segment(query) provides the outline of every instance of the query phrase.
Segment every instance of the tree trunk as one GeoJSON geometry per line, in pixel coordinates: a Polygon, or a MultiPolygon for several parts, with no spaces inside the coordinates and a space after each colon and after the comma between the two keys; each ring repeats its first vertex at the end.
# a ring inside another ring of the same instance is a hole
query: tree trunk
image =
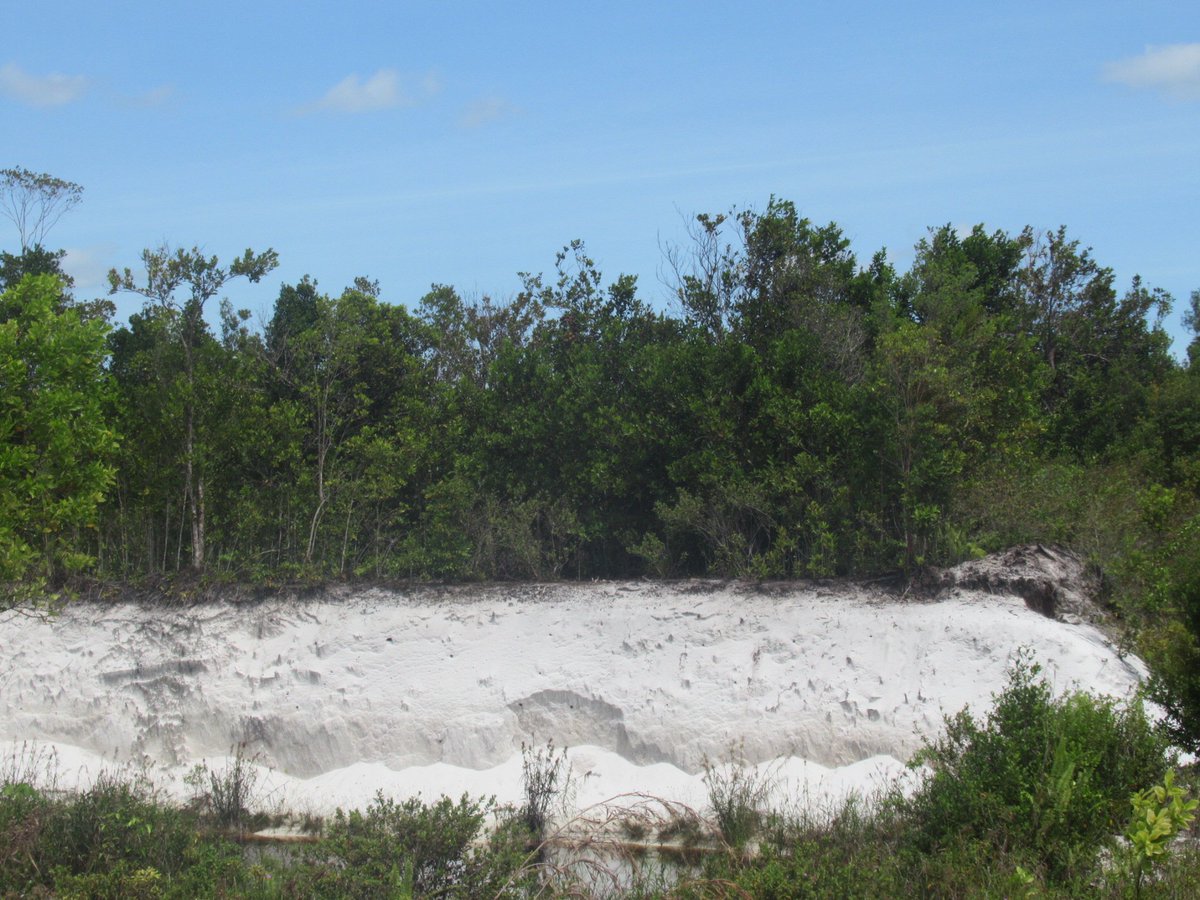
{"type": "Polygon", "coordinates": [[[204,483],[203,478],[197,478],[192,509],[192,568],[198,572],[203,571],[205,564],[205,506],[204,483]]]}
{"type": "MultiPolygon", "coordinates": [[[[195,455],[195,429],[194,425],[195,413],[194,404],[190,399],[186,407],[185,449],[184,447],[186,492],[190,500],[191,550],[191,568],[197,572],[203,571],[205,564],[205,505],[203,477],[196,474],[194,461],[195,455]]],[[[188,364],[189,378],[192,366],[188,364]]]]}

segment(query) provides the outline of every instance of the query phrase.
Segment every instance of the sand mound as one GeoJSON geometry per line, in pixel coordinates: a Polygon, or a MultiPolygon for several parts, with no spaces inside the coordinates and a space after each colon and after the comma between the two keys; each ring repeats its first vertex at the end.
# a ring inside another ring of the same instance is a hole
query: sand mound
{"type": "Polygon", "coordinates": [[[867,586],[837,583],[759,586],[710,582],[525,585],[332,592],[315,599],[209,604],[180,609],[133,603],[72,605],[53,622],[11,617],[0,623],[0,740],[54,742],[73,766],[118,759],[177,774],[199,760],[225,757],[239,742],[296,798],[327,807],[382,788],[399,792],[518,794],[521,743],[569,746],[585,800],[628,790],[694,792],[704,763],[738,753],[751,763],[845,787],[896,769],[948,713],[968,704],[985,709],[1017,650],[1028,647],[1060,690],[1076,687],[1113,695],[1129,695],[1144,674],[1136,660],[1119,656],[1102,633],[1071,610],[1085,609],[1081,576],[1064,553],[1028,547],[1020,558],[979,561],[946,573],[934,600],[915,601],[867,586]]]}

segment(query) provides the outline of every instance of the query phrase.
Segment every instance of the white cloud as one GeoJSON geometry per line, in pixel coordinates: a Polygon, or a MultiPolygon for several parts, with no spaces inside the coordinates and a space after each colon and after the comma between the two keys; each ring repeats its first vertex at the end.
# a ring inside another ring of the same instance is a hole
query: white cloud
{"type": "Polygon", "coordinates": [[[435,73],[429,73],[419,79],[413,89],[409,90],[402,84],[400,74],[394,69],[384,68],[364,80],[355,72],[336,84],[317,101],[304,108],[301,112],[315,112],[322,111],[353,114],[414,105],[441,91],[440,83],[435,73]]]}
{"type": "Polygon", "coordinates": [[[1138,88],[1149,88],[1158,89],[1177,99],[1200,99],[1200,43],[1148,46],[1142,55],[1124,59],[1105,65],[1105,79],[1138,88]]]}
{"type": "Polygon", "coordinates": [[[27,73],[16,64],[10,62],[0,68],[0,93],[32,106],[41,107],[57,106],[72,102],[82,96],[88,86],[88,79],[82,76],[69,76],[56,73],[44,76],[37,76],[27,73]]]}
{"type": "Polygon", "coordinates": [[[422,95],[427,98],[437,94],[441,91],[442,87],[441,79],[438,73],[431,71],[422,76],[419,83],[422,95]]]}
{"type": "Polygon", "coordinates": [[[63,266],[64,270],[75,279],[75,294],[80,297],[108,294],[107,274],[118,254],[118,247],[114,244],[107,243],[83,247],[67,247],[63,266]]]}
{"type": "Polygon", "coordinates": [[[137,107],[157,107],[166,105],[174,98],[175,88],[171,85],[163,85],[132,97],[128,101],[129,105],[137,107]]]}
{"type": "Polygon", "coordinates": [[[468,128],[476,128],[517,113],[519,109],[502,98],[493,95],[481,98],[468,105],[459,120],[462,126],[468,128]]]}

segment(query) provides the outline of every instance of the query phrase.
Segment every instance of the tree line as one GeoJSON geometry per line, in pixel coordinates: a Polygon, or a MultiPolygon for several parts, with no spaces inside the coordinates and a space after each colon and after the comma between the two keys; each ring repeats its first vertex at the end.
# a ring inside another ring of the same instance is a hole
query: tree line
{"type": "MultiPolygon", "coordinates": [[[[1122,467],[1158,491],[1196,494],[1196,372],[1172,358],[1162,322],[1172,300],[1135,280],[1126,291],[1065,229],[1015,234],[937,227],[919,241],[909,271],[899,273],[880,251],[863,266],[837,224],[815,226],[786,201],[772,199],[765,209],[696,216],[689,245],[667,250],[678,304],[669,313],[650,308],[630,275],[608,282],[578,241],[560,251],[552,276],[522,274],[523,288],[508,300],[466,299],[452,286],[436,285],[411,308],[384,300],[379,285],[364,278],[332,296],[310,278],[281,286],[269,321],[261,333],[218,295],[233,278],[259,282],[277,265],[276,253],[248,251],[225,265],[198,249],[147,249],[138,268],[110,272],[111,289],[145,299],[127,324],[110,327],[111,301],[76,302],[56,254],[37,244],[3,256],[6,398],[25,413],[6,417],[5,452],[17,455],[56,445],[28,428],[70,424],[77,484],[40,466],[6,465],[12,475],[35,473],[55,501],[91,492],[77,521],[4,517],[47,577],[71,568],[30,535],[51,534],[105,576],[129,578],[188,569],[243,577],[512,578],[702,575],[784,577],[872,574],[947,562],[1028,534],[980,497],[1051,469],[1122,467]],[[73,339],[73,352],[53,347],[55,373],[29,356],[73,339]],[[79,397],[56,406],[48,397],[69,385],[79,397]]],[[[7,495],[36,500],[33,485],[7,495]]]]}

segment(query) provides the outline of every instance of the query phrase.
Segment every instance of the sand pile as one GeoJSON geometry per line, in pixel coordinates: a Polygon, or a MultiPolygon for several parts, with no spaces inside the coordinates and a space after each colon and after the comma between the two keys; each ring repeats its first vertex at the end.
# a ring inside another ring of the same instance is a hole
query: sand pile
{"type": "Polygon", "coordinates": [[[711,582],[518,585],[329,592],[316,599],[213,603],[184,608],[136,604],[75,604],[51,622],[11,616],[0,622],[0,741],[55,746],[63,776],[87,780],[103,765],[133,763],[174,784],[200,759],[216,766],[239,743],[262,766],[276,801],[318,810],[365,804],[379,788],[390,793],[520,795],[521,744],[569,746],[580,805],[637,789],[692,803],[703,801],[703,763],[738,756],[769,769],[778,782],[816,799],[892,775],[947,713],[969,704],[984,710],[1019,648],[1029,648],[1057,687],[1128,696],[1144,673],[1136,659],[1120,657],[1101,631],[1078,615],[1081,571],[1069,556],[1031,547],[1016,570],[992,559],[948,571],[922,599],[869,586],[840,583],[760,586],[711,582]],[[1067,598],[1068,613],[1029,599],[1031,582],[1043,596],[1067,598]]]}

